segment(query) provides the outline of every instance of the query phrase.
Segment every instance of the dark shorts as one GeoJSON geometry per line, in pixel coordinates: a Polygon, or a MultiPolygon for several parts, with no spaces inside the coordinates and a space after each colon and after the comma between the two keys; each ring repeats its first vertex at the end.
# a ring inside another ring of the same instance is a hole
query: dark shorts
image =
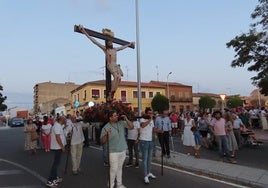
{"type": "Polygon", "coordinates": [[[199,131],[201,135],[203,138],[207,137],[208,131],[202,130],[199,131]]]}

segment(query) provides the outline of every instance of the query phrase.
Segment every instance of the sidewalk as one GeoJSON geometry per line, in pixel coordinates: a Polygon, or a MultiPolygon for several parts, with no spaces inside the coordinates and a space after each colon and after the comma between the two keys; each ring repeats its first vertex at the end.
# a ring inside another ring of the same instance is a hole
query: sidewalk
{"type": "MultiPolygon", "coordinates": [[[[210,160],[200,158],[196,158],[193,156],[188,156],[188,155],[176,152],[171,152],[171,159],[163,158],[163,162],[165,166],[175,167],[181,169],[189,170],[194,173],[207,175],[214,178],[221,179],[225,179],[233,182],[239,184],[251,187],[268,187],[268,171],[266,170],[238,165],[240,164],[232,164],[225,162],[210,160]]],[[[268,131],[257,130],[255,133],[256,137],[261,140],[268,140],[268,131]]],[[[161,164],[161,151],[157,148],[156,156],[153,161],[161,164]]]]}

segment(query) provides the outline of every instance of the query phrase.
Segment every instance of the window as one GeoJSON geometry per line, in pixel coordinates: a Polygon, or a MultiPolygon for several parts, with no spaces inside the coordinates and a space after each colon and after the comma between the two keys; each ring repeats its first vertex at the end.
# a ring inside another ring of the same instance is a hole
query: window
{"type": "Polygon", "coordinates": [[[178,92],[178,97],[181,98],[183,97],[182,92],[178,92]]]}
{"type": "Polygon", "coordinates": [[[160,92],[156,92],[156,94],[162,94],[160,92]]]}
{"type": "Polygon", "coordinates": [[[149,92],[149,98],[153,98],[154,97],[153,92],[149,92]]]}
{"type": "Polygon", "coordinates": [[[126,102],[126,91],[121,91],[121,101],[126,102]]]}
{"type": "Polygon", "coordinates": [[[79,94],[77,94],[77,101],[79,101],[79,94]]]}
{"type": "Polygon", "coordinates": [[[100,96],[100,90],[96,89],[92,89],[91,93],[92,91],[92,98],[99,98],[100,96]]]}
{"type": "Polygon", "coordinates": [[[146,98],[146,93],[143,91],[141,92],[142,98],[146,98]]]}
{"type": "Polygon", "coordinates": [[[85,89],[84,91],[84,95],[83,100],[86,100],[87,95],[87,91],[85,89]]]}
{"type": "Polygon", "coordinates": [[[133,98],[138,98],[138,92],[137,91],[133,91],[133,98]]]}
{"type": "Polygon", "coordinates": [[[106,90],[104,90],[103,95],[105,99],[106,97],[106,90]]]}
{"type": "Polygon", "coordinates": [[[185,96],[186,98],[190,98],[190,96],[189,92],[185,92],[185,96]]]}

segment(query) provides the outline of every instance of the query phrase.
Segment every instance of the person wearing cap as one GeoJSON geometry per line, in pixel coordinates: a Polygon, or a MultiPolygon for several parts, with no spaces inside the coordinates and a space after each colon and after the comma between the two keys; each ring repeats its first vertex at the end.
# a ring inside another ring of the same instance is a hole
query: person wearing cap
{"type": "Polygon", "coordinates": [[[223,161],[224,161],[224,154],[226,155],[227,159],[228,162],[232,163],[236,163],[236,161],[232,160],[231,157],[230,152],[228,148],[228,142],[227,140],[225,123],[226,123],[225,119],[222,117],[222,113],[220,111],[216,111],[215,113],[214,111],[214,117],[211,121],[210,124],[211,130],[214,135],[218,145],[220,160],[223,161]]]}

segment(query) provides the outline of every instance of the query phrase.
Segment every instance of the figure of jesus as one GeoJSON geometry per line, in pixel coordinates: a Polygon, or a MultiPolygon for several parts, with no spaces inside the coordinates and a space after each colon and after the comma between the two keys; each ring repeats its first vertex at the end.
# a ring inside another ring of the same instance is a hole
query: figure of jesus
{"type": "Polygon", "coordinates": [[[114,94],[116,91],[123,75],[123,73],[121,69],[119,64],[117,64],[117,51],[123,50],[124,49],[128,47],[134,47],[135,43],[134,42],[130,42],[129,44],[115,48],[114,49],[112,41],[108,40],[106,46],[101,44],[91,36],[87,33],[82,25],[79,25],[79,30],[84,34],[96,45],[103,50],[106,56],[107,63],[107,67],[114,79],[113,79],[111,87],[111,90],[110,98],[109,100],[113,99],[114,94]]]}

